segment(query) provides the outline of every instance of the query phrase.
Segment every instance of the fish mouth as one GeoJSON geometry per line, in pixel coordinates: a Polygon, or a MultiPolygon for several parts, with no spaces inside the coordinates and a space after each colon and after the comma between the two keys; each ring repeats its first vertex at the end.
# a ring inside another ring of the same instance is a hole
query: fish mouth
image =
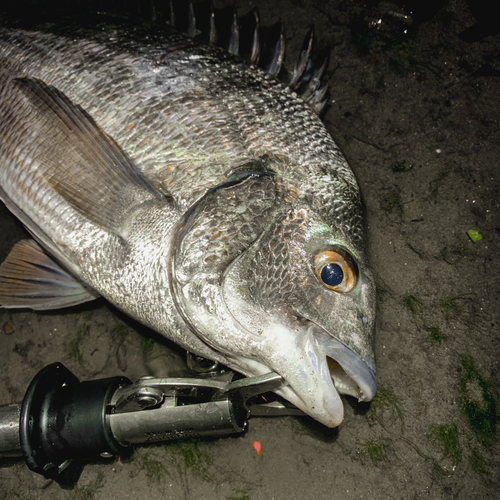
{"type": "Polygon", "coordinates": [[[312,325],[308,331],[309,338],[314,346],[314,351],[316,355],[325,357],[329,372],[335,388],[339,393],[352,396],[363,402],[368,402],[372,400],[376,391],[376,383],[374,369],[361,359],[357,354],[317,325],[312,325]]]}
{"type": "Polygon", "coordinates": [[[376,383],[374,370],[354,352],[319,326],[314,324],[308,327],[304,346],[305,352],[303,368],[299,370],[293,367],[281,367],[278,371],[288,383],[276,392],[306,413],[328,427],[336,427],[343,421],[344,407],[340,394],[354,397],[363,402],[368,402],[372,400],[376,391],[376,383]]]}
{"type": "Polygon", "coordinates": [[[248,357],[242,352],[227,359],[225,364],[249,377],[258,376],[271,372],[279,374],[284,380],[285,384],[274,392],[285,399],[310,416],[327,427],[336,427],[342,423],[344,415],[344,406],[340,394],[355,397],[358,401],[367,402],[372,400],[376,391],[376,383],[374,369],[351,349],[334,337],[326,330],[314,323],[310,324],[298,335],[296,329],[290,329],[283,325],[271,325],[262,332],[262,339],[254,356],[248,357]]]}

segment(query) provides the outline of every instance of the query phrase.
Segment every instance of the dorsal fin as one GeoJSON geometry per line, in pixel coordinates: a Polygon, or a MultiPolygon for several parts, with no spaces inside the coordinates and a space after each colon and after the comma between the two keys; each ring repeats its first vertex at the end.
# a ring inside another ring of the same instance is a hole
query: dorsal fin
{"type": "MultiPolygon", "coordinates": [[[[215,24],[215,12],[212,3],[209,1],[202,1],[204,2],[189,3],[189,34],[194,32],[197,34],[189,36],[196,36],[211,44],[217,44],[217,32],[215,24]],[[191,25],[193,22],[194,26],[191,25]]],[[[185,2],[179,2],[177,9],[185,8],[185,2]]]]}
{"type": "Polygon", "coordinates": [[[239,55],[239,28],[237,14],[233,5],[220,10],[215,8],[214,15],[215,25],[217,33],[217,38],[216,45],[223,48],[232,54],[239,55]]]}
{"type": "Polygon", "coordinates": [[[193,37],[197,36],[196,22],[196,18],[193,5],[191,1],[189,4],[188,13],[188,28],[187,32],[188,36],[193,37]]]}
{"type": "Polygon", "coordinates": [[[308,102],[313,98],[315,92],[320,88],[322,83],[321,80],[328,65],[329,61],[329,54],[327,54],[314,59],[309,59],[306,67],[296,91],[300,95],[308,102]]]}
{"type": "Polygon", "coordinates": [[[230,43],[228,48],[229,52],[235,54],[239,54],[239,26],[237,14],[235,9],[233,7],[233,12],[230,31],[230,43]]]}
{"type": "Polygon", "coordinates": [[[238,55],[263,69],[294,91],[312,107],[319,116],[324,111],[328,100],[328,93],[322,80],[328,64],[328,58],[314,56],[314,35],[312,27],[306,35],[294,71],[289,71],[283,66],[285,51],[285,39],[283,25],[279,22],[269,27],[262,27],[256,7],[239,19],[234,5],[221,9],[214,9],[211,0],[202,1],[170,0],[164,3],[160,0],[138,0],[136,6],[134,2],[113,2],[113,10],[131,15],[137,15],[150,21],[167,24],[176,30],[218,46],[233,54],[238,55]]]}
{"type": "Polygon", "coordinates": [[[188,34],[189,22],[189,13],[191,2],[188,3],[176,1],[170,1],[170,18],[169,23],[171,27],[178,31],[183,32],[188,34]]]}
{"type": "Polygon", "coordinates": [[[293,90],[295,90],[300,82],[300,80],[303,75],[308,63],[310,59],[313,48],[314,38],[314,31],[312,27],[311,27],[304,40],[302,46],[297,63],[294,69],[292,78],[288,86],[293,90]]]}
{"type": "Polygon", "coordinates": [[[168,22],[172,27],[193,37],[195,36],[220,47],[257,65],[281,81],[309,104],[317,114],[321,115],[326,106],[328,98],[328,88],[322,80],[329,61],[328,55],[321,57],[313,57],[315,40],[312,27],[306,34],[295,69],[291,72],[283,67],[285,52],[285,39],[283,25],[279,22],[269,27],[261,27],[259,15],[256,8],[238,19],[235,7],[231,6],[221,9],[214,9],[210,1],[192,2],[188,3],[182,0],[170,0],[170,18],[168,22]]]}
{"type": "Polygon", "coordinates": [[[313,97],[308,101],[309,104],[314,110],[319,116],[325,108],[329,97],[329,87],[327,82],[315,92],[313,97]]]}

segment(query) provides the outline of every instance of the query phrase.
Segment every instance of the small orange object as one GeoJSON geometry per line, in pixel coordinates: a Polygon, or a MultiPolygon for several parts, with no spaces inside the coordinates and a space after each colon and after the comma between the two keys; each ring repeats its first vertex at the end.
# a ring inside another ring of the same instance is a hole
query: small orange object
{"type": "Polygon", "coordinates": [[[3,328],[4,333],[7,335],[9,335],[13,333],[14,332],[14,328],[9,324],[8,323],[4,323],[3,328]]]}
{"type": "Polygon", "coordinates": [[[257,452],[258,455],[260,455],[262,450],[262,446],[260,442],[259,441],[255,441],[253,444],[254,447],[257,452]]]}

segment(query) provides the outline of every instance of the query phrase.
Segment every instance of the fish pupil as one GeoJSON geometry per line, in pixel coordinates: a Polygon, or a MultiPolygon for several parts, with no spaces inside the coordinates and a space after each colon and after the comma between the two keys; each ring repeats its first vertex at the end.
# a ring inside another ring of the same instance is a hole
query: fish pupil
{"type": "Polygon", "coordinates": [[[321,278],[326,285],[332,287],[339,285],[344,280],[344,274],[341,267],[337,264],[331,264],[324,266],[321,272],[321,278]]]}

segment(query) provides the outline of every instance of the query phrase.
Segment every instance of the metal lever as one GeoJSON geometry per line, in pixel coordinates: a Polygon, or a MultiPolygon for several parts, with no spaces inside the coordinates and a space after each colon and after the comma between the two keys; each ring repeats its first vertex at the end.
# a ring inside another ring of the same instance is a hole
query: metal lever
{"type": "Polygon", "coordinates": [[[242,379],[234,382],[224,382],[206,379],[144,378],[129,386],[118,388],[111,402],[112,409],[108,417],[112,434],[120,444],[138,443],[207,436],[218,436],[244,431],[250,412],[246,403],[249,398],[280,387],[283,383],[283,378],[273,372],[259,377],[242,379]]]}

